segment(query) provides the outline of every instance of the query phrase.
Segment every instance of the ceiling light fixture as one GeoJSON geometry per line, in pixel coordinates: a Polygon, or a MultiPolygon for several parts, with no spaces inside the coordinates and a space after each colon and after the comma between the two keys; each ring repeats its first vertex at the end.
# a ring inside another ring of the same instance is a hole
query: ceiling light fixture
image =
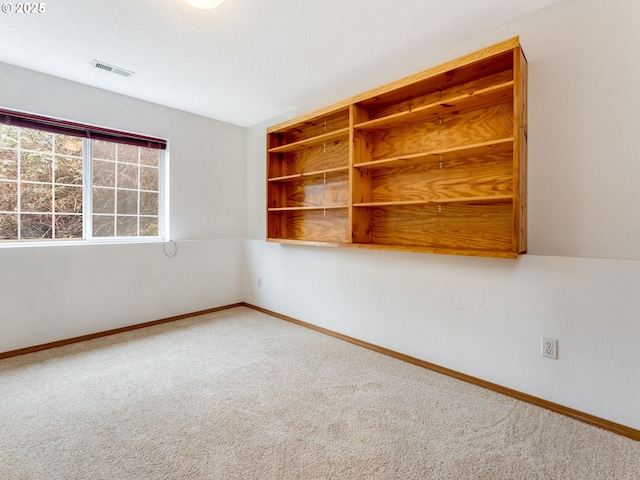
{"type": "Polygon", "coordinates": [[[197,8],[204,9],[212,9],[217,7],[221,5],[224,0],[183,0],[187,3],[197,8]]]}

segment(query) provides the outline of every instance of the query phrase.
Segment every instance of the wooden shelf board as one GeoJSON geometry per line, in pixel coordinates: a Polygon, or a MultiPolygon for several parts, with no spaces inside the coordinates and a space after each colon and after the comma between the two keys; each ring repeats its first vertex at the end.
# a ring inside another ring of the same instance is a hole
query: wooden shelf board
{"type": "Polygon", "coordinates": [[[513,94],[514,81],[509,81],[473,92],[446,99],[441,99],[439,102],[419,107],[409,111],[394,114],[371,120],[354,125],[354,128],[361,130],[386,129],[405,124],[416,122],[431,117],[439,116],[444,117],[463,108],[470,109],[481,106],[487,103],[498,103],[500,97],[510,93],[512,98],[513,94]]]}
{"type": "Polygon", "coordinates": [[[481,204],[494,203],[509,202],[513,200],[513,195],[495,195],[493,196],[459,197],[451,198],[442,198],[423,200],[397,201],[385,202],[372,202],[354,203],[353,206],[358,208],[375,207],[389,207],[413,205],[429,205],[448,204],[483,203],[481,204]]]}
{"type": "Polygon", "coordinates": [[[409,165],[423,162],[427,160],[434,160],[442,156],[444,160],[448,157],[464,155],[469,156],[476,156],[508,152],[513,149],[513,137],[491,141],[439,150],[432,151],[381,159],[354,164],[354,168],[365,168],[369,169],[376,168],[389,168],[409,165]]]}
{"type": "Polygon", "coordinates": [[[269,178],[268,181],[271,182],[284,182],[297,180],[303,178],[321,178],[325,175],[328,175],[337,173],[348,172],[349,167],[347,166],[345,167],[340,167],[309,172],[305,172],[297,174],[290,175],[278,177],[269,178]]]}
{"type": "Polygon", "coordinates": [[[519,254],[514,252],[498,250],[472,250],[429,247],[418,245],[377,244],[369,243],[354,243],[326,242],[307,240],[302,240],[270,237],[265,240],[271,242],[285,244],[315,246],[327,247],[350,248],[399,251],[403,252],[424,253],[488,257],[512,259],[518,258],[519,254]]]}
{"type": "Polygon", "coordinates": [[[299,174],[288,175],[284,176],[268,178],[267,181],[270,182],[282,182],[293,181],[299,179],[303,177],[303,173],[299,173],[299,174]]]}
{"type": "Polygon", "coordinates": [[[387,250],[408,252],[440,254],[454,255],[492,257],[499,258],[517,259],[520,254],[511,251],[489,250],[472,250],[428,247],[417,245],[378,244],[368,243],[354,243],[348,245],[351,247],[365,249],[387,250]]]}
{"type": "Polygon", "coordinates": [[[298,211],[321,210],[333,210],[346,209],[349,207],[346,205],[332,205],[330,206],[320,206],[298,207],[282,207],[268,208],[268,212],[277,212],[298,211]]]}
{"type": "Polygon", "coordinates": [[[314,147],[333,140],[344,139],[348,139],[350,128],[346,127],[338,130],[306,139],[276,147],[269,149],[269,153],[284,153],[302,149],[314,147]]]}
{"type": "Polygon", "coordinates": [[[307,240],[302,240],[282,238],[276,238],[270,237],[265,240],[268,242],[275,242],[284,244],[301,245],[319,246],[326,247],[343,247],[348,245],[348,244],[336,242],[327,242],[307,240]]]}

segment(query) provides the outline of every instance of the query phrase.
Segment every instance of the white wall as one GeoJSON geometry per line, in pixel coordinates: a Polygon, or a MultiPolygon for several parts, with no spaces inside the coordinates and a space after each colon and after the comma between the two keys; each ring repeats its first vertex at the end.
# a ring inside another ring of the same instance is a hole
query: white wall
{"type": "MultiPolygon", "coordinates": [[[[166,138],[170,140],[170,195],[171,235],[178,245],[178,254],[172,258],[166,257],[160,243],[103,245],[70,245],[27,247],[0,247],[0,352],[49,342],[242,301],[241,265],[242,239],[246,234],[246,129],[5,64],[0,64],[0,106],[166,138]]],[[[173,245],[168,245],[167,252],[172,253],[173,245]]]]}
{"type": "Polygon", "coordinates": [[[417,51],[413,63],[392,63],[384,74],[368,77],[329,98],[310,98],[308,106],[248,130],[0,63],[0,105],[171,139],[171,230],[180,250],[175,258],[165,257],[161,244],[98,245],[0,248],[0,352],[245,300],[364,340],[639,429],[640,377],[640,298],[640,196],[635,194],[640,165],[635,156],[640,112],[640,97],[635,92],[640,70],[635,58],[640,39],[640,3],[627,0],[568,0],[442,51],[417,51]],[[265,243],[265,128],[269,124],[331,103],[505,39],[519,34],[529,61],[529,253],[516,261],[389,252],[286,246],[265,243]],[[559,337],[559,361],[540,358],[540,335],[559,337]]]}
{"type": "Polygon", "coordinates": [[[244,300],[348,335],[635,428],[640,428],[640,347],[640,216],[638,136],[635,130],[640,126],[640,97],[636,91],[640,69],[636,59],[640,36],[640,3],[624,0],[567,0],[442,51],[416,52],[415,62],[362,82],[356,91],[351,85],[331,98],[310,99],[308,108],[248,129],[248,239],[245,244],[244,300]],[[519,34],[529,64],[529,252],[517,261],[404,253],[265,244],[265,129],[268,125],[471,52],[519,34]],[[559,338],[559,360],[540,357],[541,335],[559,338]],[[262,288],[257,288],[257,278],[262,277],[262,288]]]}

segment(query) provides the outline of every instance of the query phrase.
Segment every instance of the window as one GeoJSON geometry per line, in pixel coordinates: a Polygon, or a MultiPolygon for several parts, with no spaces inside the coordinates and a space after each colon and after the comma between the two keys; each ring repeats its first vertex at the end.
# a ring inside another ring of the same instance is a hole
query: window
{"type": "Polygon", "coordinates": [[[92,233],[94,237],[157,236],[159,232],[159,154],[161,150],[92,140],[92,147],[92,195],[93,199],[92,220],[92,233]]]}
{"type": "Polygon", "coordinates": [[[162,140],[4,110],[0,110],[0,241],[156,237],[162,233],[164,191],[162,187],[166,142],[162,140]]]}

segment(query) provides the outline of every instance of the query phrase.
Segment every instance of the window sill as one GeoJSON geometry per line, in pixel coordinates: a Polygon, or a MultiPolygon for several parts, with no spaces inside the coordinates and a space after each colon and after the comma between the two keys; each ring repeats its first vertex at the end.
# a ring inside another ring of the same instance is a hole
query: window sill
{"type": "Polygon", "coordinates": [[[56,240],[42,241],[38,240],[8,241],[0,241],[0,249],[11,248],[49,247],[72,246],[103,245],[128,244],[164,243],[172,240],[165,240],[160,237],[147,237],[143,238],[125,238],[103,239],[79,240],[56,240]]]}

